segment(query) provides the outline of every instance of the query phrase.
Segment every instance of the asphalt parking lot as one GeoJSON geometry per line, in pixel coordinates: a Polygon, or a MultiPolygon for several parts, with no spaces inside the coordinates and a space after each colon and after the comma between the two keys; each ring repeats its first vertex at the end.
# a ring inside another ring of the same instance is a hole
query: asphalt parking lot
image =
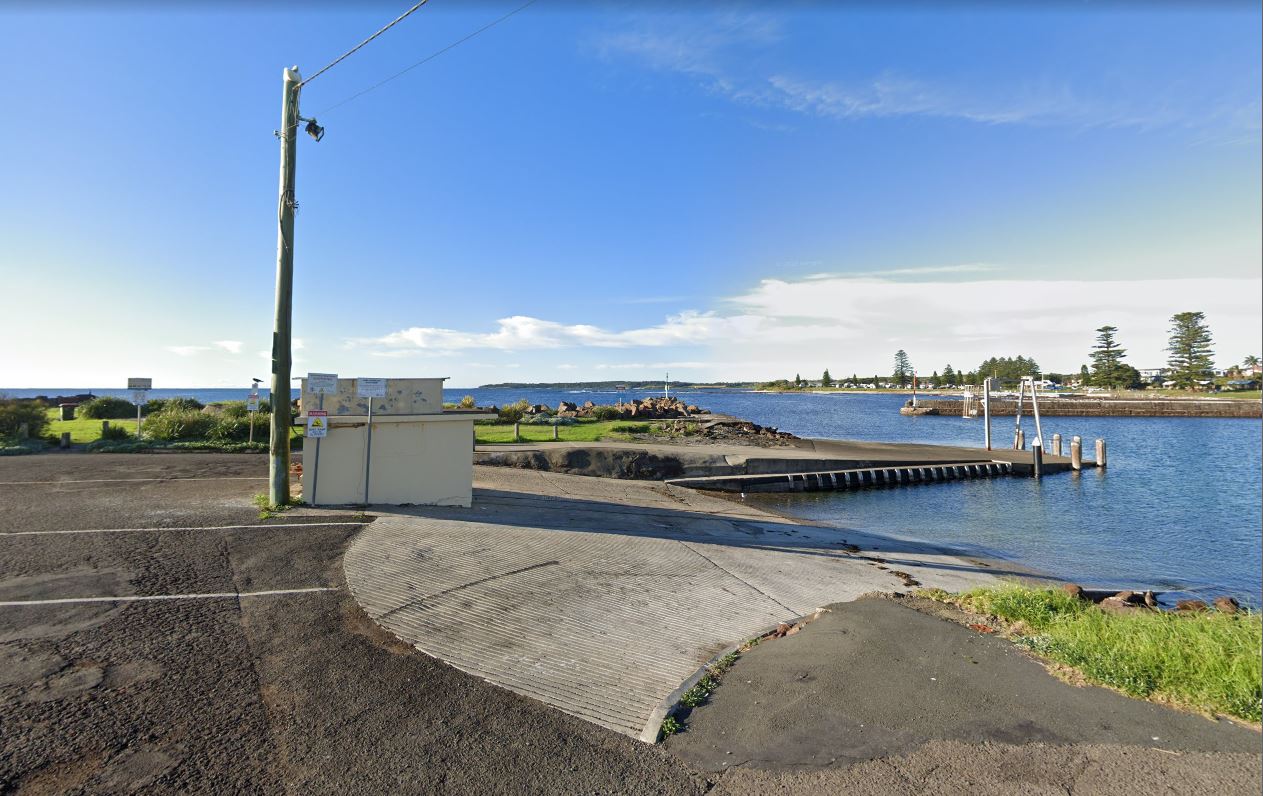
{"type": "Polygon", "coordinates": [[[251,497],[265,488],[266,460],[260,456],[215,454],[49,455],[0,458],[0,622],[0,793],[369,793],[402,792],[511,793],[694,793],[707,788],[705,779],[661,750],[587,724],[452,669],[399,643],[369,623],[344,588],[339,557],[364,518],[351,512],[293,512],[262,522],[251,497]],[[129,601],[57,602],[119,596],[161,598],[129,601]]]}

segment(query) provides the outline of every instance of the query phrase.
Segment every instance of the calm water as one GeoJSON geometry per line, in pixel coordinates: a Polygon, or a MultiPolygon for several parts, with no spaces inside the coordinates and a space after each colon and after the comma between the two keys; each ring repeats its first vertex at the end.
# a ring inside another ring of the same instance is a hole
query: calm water
{"type": "MultiPolygon", "coordinates": [[[[1109,444],[1109,469],[1052,475],[1038,482],[1031,479],[995,479],[855,492],[767,495],[756,498],[785,513],[890,536],[931,541],[1017,561],[1033,568],[1088,585],[1147,586],[1170,592],[1229,593],[1259,605],[1263,539],[1261,424],[1258,419],[1140,418],[1055,418],[1044,419],[1044,434],[1081,435],[1090,454],[1093,439],[1103,437],[1109,444]]],[[[760,394],[731,390],[696,390],[677,393],[687,401],[807,437],[982,446],[982,421],[948,417],[907,418],[897,414],[904,396],[857,394],[760,394]]],[[[612,402],[618,398],[644,397],[645,393],[451,389],[444,394],[450,402],[472,393],[480,404],[504,404],[522,398],[555,406],[558,400],[612,402]]],[[[153,390],[152,397],[188,395],[204,402],[244,398],[247,388],[235,390],[153,390]]],[[[79,389],[3,390],[11,396],[84,392],[79,389]]],[[[1012,417],[993,420],[995,440],[1011,436],[1012,417]]],[[[97,394],[128,395],[125,390],[93,390],[97,394]]],[[[1029,417],[1022,426],[1033,433],[1029,417]]]]}

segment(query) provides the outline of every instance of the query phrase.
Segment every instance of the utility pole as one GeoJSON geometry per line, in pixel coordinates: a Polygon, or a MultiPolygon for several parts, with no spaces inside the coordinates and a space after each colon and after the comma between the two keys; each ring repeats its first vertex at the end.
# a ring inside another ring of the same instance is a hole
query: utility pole
{"type": "Polygon", "coordinates": [[[270,449],[269,458],[269,504],[274,507],[286,505],[290,499],[289,467],[290,455],[289,439],[291,420],[291,340],[295,183],[296,140],[299,122],[298,99],[302,78],[295,66],[283,71],[283,101],[282,124],[279,134],[281,145],[278,218],[278,240],[274,328],[272,353],[270,449]]]}

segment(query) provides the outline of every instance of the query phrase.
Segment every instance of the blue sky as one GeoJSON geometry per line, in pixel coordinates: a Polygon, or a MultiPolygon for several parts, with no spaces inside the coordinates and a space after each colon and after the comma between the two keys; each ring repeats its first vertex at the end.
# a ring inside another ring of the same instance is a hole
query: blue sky
{"type": "MultiPolygon", "coordinates": [[[[357,100],[323,111],[516,7],[435,1],[303,89],[302,111],[328,128],[324,141],[299,140],[295,298],[296,374],[309,369],[367,376],[447,375],[458,386],[498,381],[649,378],[726,379],[887,372],[898,347],[924,372],[1022,352],[1053,370],[1078,370],[1099,324],[1114,323],[1138,368],[1162,365],[1167,319],[1178,310],[1206,311],[1223,365],[1260,351],[1260,13],[1256,5],[1039,7],[797,4],[772,12],[755,5],[650,6],[648,11],[542,0],[483,34],[357,100]]],[[[271,326],[281,68],[294,63],[308,76],[406,7],[319,4],[170,11],[140,4],[102,13],[77,5],[0,10],[0,150],[7,154],[0,200],[0,269],[9,299],[0,322],[0,386],[111,386],[131,375],[153,375],[156,386],[235,386],[266,375],[271,326]]]]}

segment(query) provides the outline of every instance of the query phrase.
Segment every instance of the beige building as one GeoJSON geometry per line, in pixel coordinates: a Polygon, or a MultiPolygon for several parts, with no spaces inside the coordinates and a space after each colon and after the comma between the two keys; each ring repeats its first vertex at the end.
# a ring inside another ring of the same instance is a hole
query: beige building
{"type": "Polygon", "coordinates": [[[301,417],[309,429],[303,456],[302,498],[311,505],[374,504],[401,504],[470,506],[472,497],[472,456],[474,420],[494,418],[495,414],[442,409],[442,378],[377,379],[337,379],[337,391],[321,395],[311,391],[307,379],[302,379],[301,417]],[[325,437],[312,437],[312,410],[324,411],[325,437]],[[379,397],[367,398],[366,393],[376,393],[379,397]]]}

